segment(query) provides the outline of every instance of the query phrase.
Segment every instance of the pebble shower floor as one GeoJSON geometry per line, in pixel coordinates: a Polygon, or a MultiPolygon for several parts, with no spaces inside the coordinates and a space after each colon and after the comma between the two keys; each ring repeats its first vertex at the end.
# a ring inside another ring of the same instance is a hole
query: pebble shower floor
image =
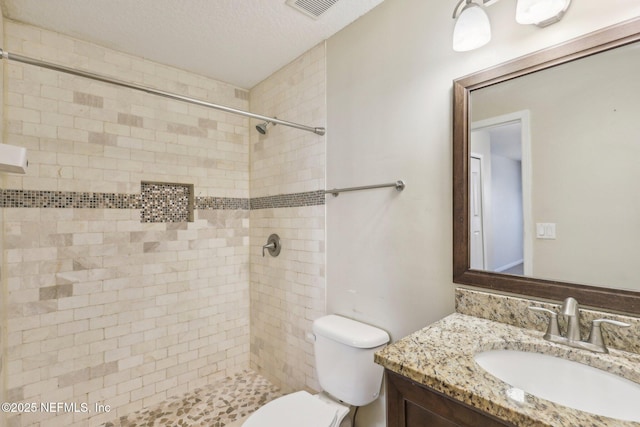
{"type": "Polygon", "coordinates": [[[171,398],[161,404],[121,417],[116,420],[103,424],[103,427],[133,427],[146,426],[151,427],[162,426],[170,427],[179,426],[223,427],[243,418],[271,400],[281,395],[280,390],[263,377],[252,371],[246,370],[228,377],[212,385],[199,389],[180,397],[171,398]]]}

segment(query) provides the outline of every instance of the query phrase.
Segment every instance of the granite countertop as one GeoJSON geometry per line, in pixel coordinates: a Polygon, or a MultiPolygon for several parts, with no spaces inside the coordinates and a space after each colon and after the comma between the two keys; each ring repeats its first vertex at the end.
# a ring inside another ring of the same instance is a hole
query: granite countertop
{"type": "Polygon", "coordinates": [[[497,349],[523,350],[559,356],[596,367],[640,383],[640,355],[613,349],[607,354],[600,354],[548,342],[542,339],[543,332],[517,327],[476,317],[455,313],[390,345],[376,353],[375,361],[387,369],[518,426],[591,426],[595,427],[614,426],[639,426],[639,423],[618,420],[604,417],[573,409],[527,394],[520,402],[507,397],[507,393],[512,387],[483,370],[474,360],[473,356],[479,352],[497,349]]]}

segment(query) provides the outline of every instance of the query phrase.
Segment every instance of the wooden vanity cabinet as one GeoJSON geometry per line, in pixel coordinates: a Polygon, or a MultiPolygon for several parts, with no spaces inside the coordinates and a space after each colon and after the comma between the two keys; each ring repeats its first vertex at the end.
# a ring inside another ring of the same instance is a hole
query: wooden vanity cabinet
{"type": "Polygon", "coordinates": [[[387,409],[387,427],[472,427],[515,426],[508,423],[458,401],[391,371],[385,369],[387,409]]]}

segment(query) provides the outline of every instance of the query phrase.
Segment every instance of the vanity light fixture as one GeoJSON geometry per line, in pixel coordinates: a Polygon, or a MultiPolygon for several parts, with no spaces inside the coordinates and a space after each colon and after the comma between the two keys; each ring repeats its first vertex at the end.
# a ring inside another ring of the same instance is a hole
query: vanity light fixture
{"type": "Polygon", "coordinates": [[[521,24],[533,24],[540,27],[544,27],[560,21],[570,5],[571,0],[517,0],[516,21],[521,24]]]}
{"type": "MultiPolygon", "coordinates": [[[[473,50],[487,44],[491,38],[491,28],[488,16],[484,9],[500,0],[459,0],[453,12],[453,19],[456,19],[453,35],[453,50],[460,52],[473,50]]],[[[516,21],[521,24],[531,24],[544,27],[560,21],[570,5],[571,0],[517,0],[516,13],[516,21]]]]}
{"type": "Polygon", "coordinates": [[[491,29],[488,16],[481,5],[486,6],[493,3],[498,0],[480,0],[480,5],[471,0],[460,0],[455,9],[454,8],[453,19],[456,19],[453,36],[453,49],[460,52],[472,50],[481,47],[490,41],[491,37],[491,29]]]}

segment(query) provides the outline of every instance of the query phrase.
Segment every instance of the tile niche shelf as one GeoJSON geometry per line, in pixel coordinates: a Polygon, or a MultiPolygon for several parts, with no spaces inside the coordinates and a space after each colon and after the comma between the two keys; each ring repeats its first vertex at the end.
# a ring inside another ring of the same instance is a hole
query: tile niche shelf
{"type": "Polygon", "coordinates": [[[193,184],[168,183],[141,181],[141,222],[152,223],[194,222],[194,188],[193,184]]]}

